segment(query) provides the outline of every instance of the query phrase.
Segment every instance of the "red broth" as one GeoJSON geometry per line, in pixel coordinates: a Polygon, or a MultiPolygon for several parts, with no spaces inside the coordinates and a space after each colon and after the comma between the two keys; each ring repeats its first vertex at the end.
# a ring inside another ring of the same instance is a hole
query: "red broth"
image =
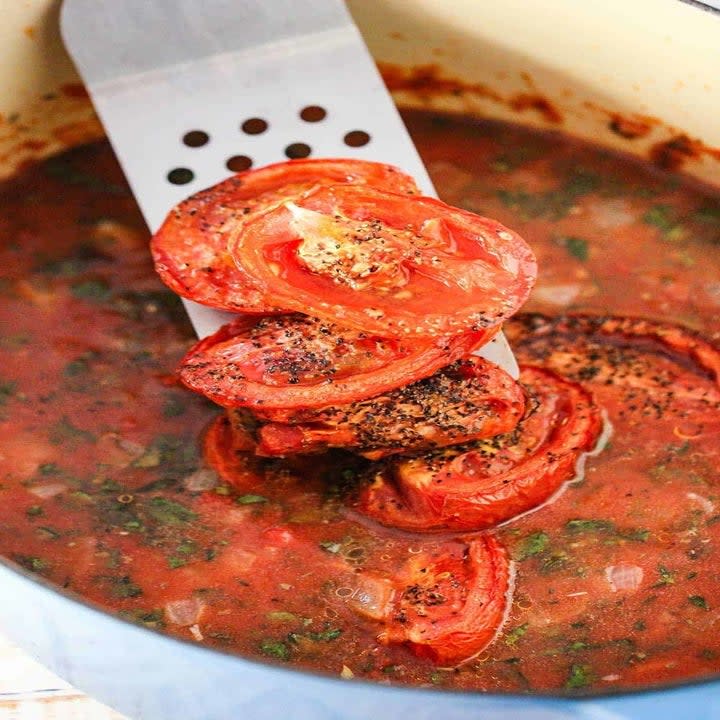
{"type": "MultiPolygon", "coordinates": [[[[98,144],[71,151],[27,170],[1,187],[0,323],[0,553],[122,617],[152,628],[256,658],[343,676],[392,683],[466,689],[591,693],[708,676],[720,670],[717,585],[720,562],[720,497],[717,490],[720,443],[688,418],[622,425],[622,408],[614,408],[615,433],[602,453],[587,460],[585,473],[552,502],[497,529],[496,534],[515,560],[517,573],[511,613],[499,636],[474,660],[450,672],[412,655],[406,648],[379,644],[377,624],[356,611],[378,588],[368,587],[368,577],[389,577],[418,552],[462,553],[462,539],[412,535],[373,525],[347,510],[342,493],[356,473],[345,455],[311,458],[295,465],[239,460],[240,489],[231,489],[202,461],[201,438],[219,409],[178,386],[173,371],[194,338],[179,302],[154,276],[147,248],[148,234],[108,145],[98,144]]],[[[527,309],[552,315],[573,311],[640,316],[679,323],[717,341],[720,330],[720,196],[682,178],[558,134],[539,133],[507,125],[412,113],[405,118],[444,200],[498,219],[528,239],[538,257],[541,276],[527,309]]]]}

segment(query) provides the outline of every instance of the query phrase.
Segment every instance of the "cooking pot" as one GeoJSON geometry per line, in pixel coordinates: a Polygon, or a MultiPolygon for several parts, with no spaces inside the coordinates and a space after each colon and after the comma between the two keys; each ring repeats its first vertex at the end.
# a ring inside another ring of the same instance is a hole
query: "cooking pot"
{"type": "MultiPolygon", "coordinates": [[[[681,148],[684,171],[708,183],[720,184],[720,79],[720,12],[705,4],[675,0],[607,0],[597,3],[568,0],[452,0],[354,0],[348,3],[376,59],[384,65],[399,103],[506,119],[539,127],[555,128],[644,157],[660,148],[681,148]],[[628,118],[649,128],[640,136],[618,131],[619,120],[628,118]]],[[[332,720],[412,718],[546,720],[572,718],[720,718],[720,680],[590,699],[462,693],[399,688],[335,679],[265,665],[161,635],[106,615],[5,561],[0,564],[0,630],[61,676],[132,718],[153,720],[233,717],[332,720]]],[[[58,0],[35,0],[23,3],[6,3],[0,34],[0,176],[9,175],[24,162],[103,135],[58,34],[58,0]]]]}

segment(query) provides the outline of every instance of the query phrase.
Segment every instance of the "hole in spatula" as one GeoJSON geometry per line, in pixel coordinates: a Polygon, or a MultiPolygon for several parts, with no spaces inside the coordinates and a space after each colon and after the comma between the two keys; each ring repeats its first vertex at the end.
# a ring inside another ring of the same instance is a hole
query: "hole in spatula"
{"type": "Polygon", "coordinates": [[[285,148],[285,155],[291,159],[299,159],[308,157],[311,153],[311,147],[307,144],[297,142],[299,143],[292,143],[285,148]]]}
{"type": "Polygon", "coordinates": [[[323,107],[315,105],[307,106],[302,109],[299,114],[302,120],[312,123],[322,121],[327,116],[327,112],[323,107]]]}
{"type": "Polygon", "coordinates": [[[251,135],[255,135],[263,133],[268,129],[269,125],[267,121],[261,118],[249,118],[242,123],[241,128],[244,133],[251,135]]]}
{"type": "Polygon", "coordinates": [[[253,162],[250,157],[243,155],[236,155],[229,158],[226,163],[227,169],[233,172],[242,172],[252,167],[253,162]]]}
{"type": "Polygon", "coordinates": [[[370,142],[370,136],[367,132],[360,130],[355,130],[347,133],[344,137],[345,144],[351,147],[360,147],[366,145],[370,142]]]}
{"type": "Polygon", "coordinates": [[[167,179],[171,184],[178,185],[183,185],[191,182],[195,178],[193,171],[187,168],[175,168],[167,173],[167,179]]]}
{"type": "Polygon", "coordinates": [[[188,131],[183,137],[182,141],[186,146],[195,148],[205,146],[209,141],[209,136],[206,132],[199,130],[188,131]]]}

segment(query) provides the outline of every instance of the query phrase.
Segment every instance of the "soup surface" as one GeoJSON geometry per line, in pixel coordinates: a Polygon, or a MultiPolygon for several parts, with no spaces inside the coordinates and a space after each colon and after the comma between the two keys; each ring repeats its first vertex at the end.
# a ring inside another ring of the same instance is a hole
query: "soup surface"
{"type": "Polygon", "coordinates": [[[0,553],[106,609],[140,624],[252,657],[340,675],[392,683],[481,690],[597,692],[707,676],[720,670],[718,583],[720,579],[720,411],[714,349],[700,351],[695,331],[711,343],[720,339],[720,197],[681,178],[558,134],[534,132],[508,125],[410,113],[405,117],[443,200],[496,219],[521,233],[537,255],[541,273],[525,314],[507,328],[521,360],[544,364],[586,385],[605,410],[612,432],[602,451],[588,458],[583,473],[551,502],[496,529],[516,565],[513,605],[502,631],[478,658],[447,671],[399,646],[379,644],[377,623],[357,612],[366,600],[365,577],[391,578],[418,554],[460,556],[472,537],[417,535],[381,527],[357,514],[347,500],[359,470],[343,453],[289,463],[240,458],[233,468],[241,489],[228,486],[202,457],[202,438],[220,410],[178,385],[174,370],[194,338],[179,301],[155,276],[148,256],[148,233],[108,145],[82,147],[29,169],[0,190],[0,254],[0,553]],[[563,318],[569,312],[649,318],[656,324],[563,318]],[[666,322],[681,325],[692,334],[669,330],[666,322]]]}

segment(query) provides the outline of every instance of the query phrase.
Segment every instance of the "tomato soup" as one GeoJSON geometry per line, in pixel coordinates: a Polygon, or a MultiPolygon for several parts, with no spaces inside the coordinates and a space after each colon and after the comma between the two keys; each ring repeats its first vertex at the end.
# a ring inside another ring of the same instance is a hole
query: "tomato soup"
{"type": "Polygon", "coordinates": [[[720,195],[679,176],[564,136],[504,124],[411,112],[404,116],[443,200],[497,220],[524,236],[538,258],[539,279],[523,313],[506,327],[520,362],[550,369],[592,393],[606,423],[601,443],[551,501],[486,533],[418,533],[389,528],[362,513],[353,498],[373,462],[340,452],[289,460],[211,454],[228,429],[219,408],[180,386],[175,368],[195,339],[179,300],[156,279],[148,250],[149,234],[107,143],[78,148],[27,169],[0,189],[0,294],[0,552],[14,562],[128,621],[257,659],[340,676],[396,684],[485,691],[595,693],[708,677],[720,671],[718,575],[720,564],[720,398],[717,342],[720,337],[720,195]],[[439,657],[417,657],[407,646],[382,642],[376,609],[397,579],[427,567],[459,567],[477,555],[497,560],[498,546],[505,546],[515,574],[512,602],[504,625],[479,657],[448,669],[439,657]]]}

